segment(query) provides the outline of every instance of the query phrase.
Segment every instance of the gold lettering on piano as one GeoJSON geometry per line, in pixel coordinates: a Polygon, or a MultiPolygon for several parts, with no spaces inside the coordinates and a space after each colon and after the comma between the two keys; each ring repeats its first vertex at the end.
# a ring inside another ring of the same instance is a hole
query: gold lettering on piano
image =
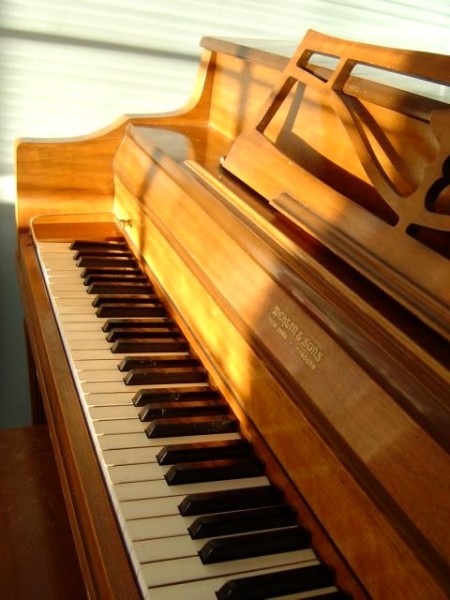
{"type": "Polygon", "coordinates": [[[269,319],[271,325],[286,343],[291,346],[297,355],[305,364],[310,370],[315,370],[318,364],[323,359],[323,353],[318,345],[309,337],[305,333],[298,324],[293,319],[289,317],[287,313],[281,309],[279,305],[275,305],[272,310],[269,319]]]}

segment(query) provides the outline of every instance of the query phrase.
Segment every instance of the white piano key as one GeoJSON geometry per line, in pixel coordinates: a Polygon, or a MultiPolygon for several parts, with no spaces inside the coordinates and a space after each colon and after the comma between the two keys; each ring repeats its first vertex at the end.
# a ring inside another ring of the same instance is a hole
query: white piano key
{"type": "Polygon", "coordinates": [[[144,431],[148,424],[149,423],[142,423],[136,416],[134,419],[106,420],[93,420],[92,423],[93,430],[97,435],[114,434],[129,434],[140,433],[145,435],[144,431]]]}
{"type": "Polygon", "coordinates": [[[72,265],[76,264],[71,251],[64,253],[61,249],[59,252],[55,251],[49,251],[41,249],[41,258],[45,263],[46,269],[50,269],[56,266],[65,265],[65,264],[72,265]]]}
{"type": "Polygon", "coordinates": [[[79,274],[74,274],[72,268],[68,266],[57,270],[45,270],[50,283],[52,283],[57,280],[70,282],[68,281],[76,282],[82,279],[79,274]]]}
{"type": "Polygon", "coordinates": [[[179,515],[178,507],[184,497],[183,495],[176,495],[172,496],[159,498],[149,498],[134,500],[123,501],[118,503],[118,509],[125,520],[148,518],[162,516],[179,515]]]}
{"type": "Polygon", "coordinates": [[[85,305],[77,306],[73,304],[68,305],[62,304],[64,305],[56,305],[55,309],[56,309],[57,313],[61,315],[76,315],[78,316],[86,314],[91,314],[95,308],[89,303],[85,305]]]}
{"type": "Polygon", "coordinates": [[[82,281],[80,277],[80,284],[74,281],[66,281],[62,280],[54,283],[50,282],[49,286],[51,290],[55,295],[56,298],[59,292],[75,292],[80,294],[84,291],[80,285],[83,286],[82,281]]]}
{"type": "Polygon", "coordinates": [[[88,313],[78,314],[59,314],[58,322],[64,327],[67,323],[94,323],[102,325],[104,320],[98,318],[95,314],[95,312],[91,313],[93,314],[88,313]]]}
{"type": "Polygon", "coordinates": [[[43,250],[48,249],[54,250],[56,252],[60,250],[65,249],[66,251],[70,251],[70,248],[71,242],[66,240],[62,241],[46,241],[44,240],[39,242],[39,245],[43,250]]]}
{"type": "Polygon", "coordinates": [[[55,259],[59,256],[67,258],[69,257],[72,258],[74,250],[70,249],[70,242],[56,242],[51,241],[47,242],[40,242],[40,249],[42,254],[49,257],[49,259],[53,257],[55,259]]]}
{"type": "Polygon", "coordinates": [[[113,450],[105,451],[103,454],[103,459],[106,465],[110,466],[156,462],[156,456],[163,447],[163,445],[150,447],[113,450]]]}
{"type": "Polygon", "coordinates": [[[128,402],[128,403],[110,406],[90,406],[88,410],[90,417],[94,420],[102,421],[107,420],[120,420],[124,419],[131,420],[129,419],[136,420],[138,415],[138,409],[128,402]]]}
{"type": "Polygon", "coordinates": [[[97,329],[93,329],[85,330],[81,328],[77,330],[67,331],[65,337],[69,342],[77,340],[97,341],[102,340],[100,341],[105,342],[105,334],[99,326],[97,329]]]}
{"type": "Polygon", "coordinates": [[[73,270],[74,265],[76,268],[76,262],[72,257],[66,258],[60,255],[55,255],[51,257],[48,255],[47,257],[43,257],[46,262],[46,270],[48,273],[57,272],[58,274],[65,271],[69,271],[73,270]]]}
{"type": "MultiPolygon", "coordinates": [[[[216,593],[231,577],[219,577],[201,581],[196,581],[148,589],[146,596],[147,600],[175,600],[195,598],[195,600],[211,600],[216,598],[216,593]]],[[[324,594],[336,591],[337,587],[327,587],[316,590],[274,597],[270,600],[312,600],[320,594],[324,594]]],[[[276,572],[294,568],[292,564],[287,566],[268,569],[263,571],[251,572],[238,575],[232,579],[265,573],[276,572]]]]}
{"type": "Polygon", "coordinates": [[[200,483],[168,486],[165,480],[157,480],[140,482],[117,484],[113,485],[114,492],[118,501],[145,499],[146,498],[160,498],[175,495],[186,495],[196,493],[215,491],[221,491],[229,489],[244,489],[250,487],[268,485],[270,481],[264,476],[257,477],[200,483]]]}
{"type": "Polygon", "coordinates": [[[67,288],[69,284],[68,284],[67,280],[62,280],[62,283],[54,282],[50,282],[50,290],[53,296],[55,306],[59,307],[68,306],[90,306],[92,311],[96,308],[91,304],[95,297],[87,294],[86,289],[80,288],[79,283],[73,283],[73,290],[68,290],[64,289],[60,292],[61,288],[67,288]]]}
{"type": "MultiPolygon", "coordinates": [[[[184,531],[184,535],[180,535],[176,537],[162,538],[155,543],[154,539],[138,541],[133,543],[135,554],[141,563],[154,562],[189,556],[195,556],[198,551],[203,547],[205,540],[192,540],[184,531]]],[[[155,517],[159,519],[162,517],[155,517]]]]}
{"type": "Polygon", "coordinates": [[[92,321],[87,322],[77,323],[67,323],[64,328],[65,336],[73,332],[80,332],[97,331],[102,332],[103,336],[107,335],[101,330],[102,322],[98,320],[91,322],[92,321]]]}
{"type": "MultiPolygon", "coordinates": [[[[116,381],[111,381],[107,382],[82,382],[81,386],[84,394],[109,393],[119,393],[125,391],[131,391],[136,392],[143,388],[150,389],[158,389],[163,390],[167,388],[167,385],[160,384],[144,385],[126,385],[122,382],[116,381]]],[[[208,387],[208,382],[202,383],[190,384],[178,384],[174,387],[185,390],[194,387],[208,387]]]]}
{"type": "Polygon", "coordinates": [[[95,340],[66,340],[66,344],[71,351],[91,349],[89,350],[104,350],[108,351],[108,355],[110,358],[112,354],[110,349],[110,345],[105,339],[101,340],[102,339],[95,340]]]}
{"type": "MultiPolygon", "coordinates": [[[[118,371],[118,365],[120,362],[114,356],[110,351],[108,358],[99,359],[91,360],[74,360],[74,366],[77,371],[84,371],[107,370],[118,371]]],[[[122,376],[126,375],[123,371],[122,376]]]]}
{"type": "Polygon", "coordinates": [[[135,434],[127,433],[129,434],[107,435],[103,435],[98,438],[98,443],[101,450],[119,449],[130,448],[149,447],[148,440],[144,434],[140,433],[133,433],[135,434]]]}
{"type": "Polygon", "coordinates": [[[52,256],[57,257],[55,256],[61,255],[64,257],[72,257],[74,250],[70,249],[70,242],[65,241],[59,242],[51,241],[47,242],[43,241],[44,242],[40,242],[40,249],[43,255],[52,256]]]}
{"type": "Polygon", "coordinates": [[[229,561],[213,564],[205,565],[195,556],[178,559],[147,563],[142,566],[142,572],[148,588],[172,584],[227,576],[228,579],[237,574],[290,565],[290,569],[296,566],[311,566],[319,564],[313,551],[308,549],[291,552],[233,561],[229,561]]]}
{"type": "MultiPolygon", "coordinates": [[[[184,517],[180,515],[175,515],[163,516],[159,515],[155,517],[129,520],[127,524],[128,533],[133,541],[154,540],[159,539],[170,538],[176,536],[186,536],[190,538],[188,534],[188,528],[196,518],[192,517],[184,517]]],[[[191,556],[195,554],[191,546],[187,553],[178,556],[191,556]]]]}
{"type": "MultiPolygon", "coordinates": [[[[124,377],[126,375],[126,371],[119,371],[118,366],[121,361],[120,355],[116,355],[109,350],[100,358],[94,358],[96,359],[88,358],[74,359],[74,365],[77,371],[92,371],[98,369],[109,369],[121,372],[124,377]]],[[[168,355],[162,356],[159,354],[146,354],[145,356],[152,358],[167,358],[168,355]]],[[[136,356],[132,354],[125,354],[122,356],[136,356]]],[[[179,358],[185,358],[185,356],[179,358]]]]}
{"type": "Polygon", "coordinates": [[[205,435],[176,437],[158,438],[147,438],[145,434],[130,433],[126,434],[103,435],[97,439],[102,451],[109,450],[114,450],[132,448],[147,447],[183,443],[190,443],[210,441],[222,441],[235,439],[239,439],[239,433],[228,433],[205,435]]]}
{"type": "Polygon", "coordinates": [[[88,394],[84,396],[84,405],[87,407],[120,405],[127,404],[132,406],[132,400],[135,394],[134,392],[119,392],[121,393],[110,394],[106,393],[94,394],[88,394]]]}
{"type": "Polygon", "coordinates": [[[145,463],[126,465],[121,465],[111,466],[107,468],[110,479],[114,484],[122,484],[134,482],[143,482],[159,480],[165,482],[164,475],[170,468],[170,466],[160,466],[156,461],[151,463],[145,463]]]}
{"type": "Polygon", "coordinates": [[[87,370],[77,370],[77,374],[80,382],[119,382],[123,383],[123,379],[126,374],[121,372],[117,369],[87,370]]]}
{"type": "Polygon", "coordinates": [[[72,349],[71,354],[72,359],[75,364],[80,360],[97,360],[108,359],[112,358],[117,357],[117,365],[125,356],[129,355],[125,353],[112,353],[110,348],[104,348],[88,349],[72,349]]]}

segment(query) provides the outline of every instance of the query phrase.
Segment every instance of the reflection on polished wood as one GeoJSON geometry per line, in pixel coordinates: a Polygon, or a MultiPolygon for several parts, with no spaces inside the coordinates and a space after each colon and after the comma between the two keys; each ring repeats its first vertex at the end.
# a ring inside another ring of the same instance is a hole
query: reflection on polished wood
{"type": "Polygon", "coordinates": [[[448,327],[448,224],[450,177],[448,171],[449,95],[437,100],[350,72],[358,63],[409,74],[412,80],[428,78],[447,88],[450,58],[431,54],[394,51],[334,40],[310,33],[290,60],[268,51],[206,37],[196,89],[189,106],[175,114],[125,118],[101,134],[71,140],[19,141],[17,151],[19,269],[30,344],[83,573],[92,597],[131,598],[140,596],[113,514],[79,403],[41,272],[30,230],[36,240],[102,239],[124,235],[220,392],[224,395],[269,471],[311,533],[316,553],[335,570],[339,586],[355,598],[447,598],[450,591],[449,501],[450,497],[448,327]],[[315,65],[314,55],[342,57],[339,67],[315,65]]]}

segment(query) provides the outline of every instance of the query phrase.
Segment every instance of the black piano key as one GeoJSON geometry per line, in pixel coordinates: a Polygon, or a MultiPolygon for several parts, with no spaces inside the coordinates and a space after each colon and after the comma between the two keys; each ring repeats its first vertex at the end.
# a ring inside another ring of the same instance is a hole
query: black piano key
{"type": "MultiPolygon", "coordinates": [[[[124,372],[139,368],[158,367],[200,367],[201,363],[198,359],[191,357],[179,357],[175,356],[165,357],[145,356],[141,356],[127,356],[122,359],[118,366],[119,371],[124,372]]],[[[108,336],[108,341],[111,341],[108,336]]]]}
{"type": "Polygon", "coordinates": [[[128,317],[161,317],[166,315],[164,306],[160,305],[136,304],[120,303],[118,304],[102,304],[96,311],[96,315],[101,318],[128,317]]]}
{"type": "MultiPolygon", "coordinates": [[[[148,279],[145,274],[141,274],[138,270],[129,272],[126,270],[121,273],[96,273],[87,275],[83,278],[85,286],[106,284],[111,283],[116,283],[131,284],[138,283],[148,285],[148,279]]],[[[94,293],[101,293],[98,291],[94,293]]]]}
{"type": "Polygon", "coordinates": [[[205,514],[247,509],[277,505],[281,503],[283,499],[283,494],[275,485],[266,485],[241,489],[234,489],[212,492],[195,493],[187,495],[178,506],[179,511],[182,516],[192,516],[205,514]]]}
{"type": "Polygon", "coordinates": [[[75,251],[73,255],[74,260],[78,261],[81,258],[86,256],[99,257],[125,258],[134,257],[131,251],[123,247],[117,248],[110,247],[112,248],[96,248],[80,249],[75,251]]]}
{"type": "Polygon", "coordinates": [[[109,267],[95,266],[89,266],[82,269],[80,273],[81,278],[85,280],[89,277],[95,277],[101,275],[105,276],[109,276],[120,277],[126,275],[138,275],[142,276],[143,274],[142,270],[137,266],[129,267],[118,265],[114,265],[109,267]]]}
{"type": "Polygon", "coordinates": [[[186,462],[190,462],[204,460],[210,460],[224,458],[233,458],[249,456],[253,453],[252,447],[245,439],[241,439],[210,442],[202,442],[182,444],[176,444],[165,446],[160,450],[156,457],[159,465],[169,465],[186,462]]]}
{"type": "MultiPolygon", "coordinates": [[[[334,579],[334,572],[325,565],[313,565],[270,573],[239,578],[228,581],[215,593],[218,600],[261,600],[290,594],[294,594],[319,589],[333,585],[334,579]]],[[[333,600],[346,597],[341,595],[335,596],[332,591],[331,595],[313,596],[314,599],[321,598],[329,600],[333,600]]]]}
{"type": "Polygon", "coordinates": [[[217,514],[200,516],[189,526],[188,530],[192,539],[212,538],[213,537],[230,535],[240,533],[286,527],[296,525],[296,515],[288,505],[280,505],[239,511],[235,511],[217,514]]]}
{"type": "Polygon", "coordinates": [[[148,283],[137,281],[129,282],[131,281],[120,281],[100,282],[91,283],[87,288],[87,293],[91,295],[102,295],[100,294],[116,295],[116,296],[125,294],[130,295],[144,294],[148,296],[154,294],[154,289],[152,285],[148,283]]]}
{"type": "Polygon", "coordinates": [[[346,593],[339,590],[335,591],[325,592],[323,593],[319,592],[316,594],[309,596],[310,600],[352,600],[346,593]]]}
{"type": "Polygon", "coordinates": [[[133,404],[138,407],[143,406],[149,403],[162,402],[183,402],[198,399],[218,399],[221,397],[218,391],[210,388],[203,387],[200,387],[193,389],[192,388],[188,391],[184,391],[174,388],[166,388],[165,390],[145,389],[139,390],[132,399],[133,404]]]}
{"type": "Polygon", "coordinates": [[[194,416],[201,416],[225,414],[229,413],[229,407],[225,401],[206,401],[171,402],[164,402],[149,404],[143,407],[139,414],[139,419],[143,422],[149,422],[155,419],[162,418],[170,418],[194,416]]]}
{"type": "Polygon", "coordinates": [[[127,257],[101,256],[91,255],[87,255],[79,258],[76,262],[78,267],[108,267],[113,268],[122,267],[137,267],[137,262],[135,258],[127,257]]]}
{"type": "Polygon", "coordinates": [[[264,473],[264,465],[255,457],[243,457],[245,458],[211,460],[177,464],[172,466],[165,475],[168,485],[175,485],[226,480],[260,476],[264,473]]]}
{"type": "Polygon", "coordinates": [[[208,540],[199,552],[199,556],[204,564],[210,564],[233,560],[239,560],[252,557],[262,556],[304,549],[308,547],[310,540],[310,535],[304,528],[297,526],[273,531],[268,531],[217,538],[208,540]]]}
{"type": "Polygon", "coordinates": [[[140,327],[165,326],[167,327],[172,326],[176,327],[171,319],[167,317],[154,317],[152,318],[128,318],[130,319],[113,318],[106,320],[102,327],[102,331],[109,332],[115,329],[140,328],[140,327]]]}
{"type": "Polygon", "coordinates": [[[135,336],[129,337],[125,336],[124,339],[120,337],[114,342],[121,343],[124,348],[127,344],[130,347],[137,346],[136,352],[139,352],[141,347],[147,341],[166,339],[173,339],[175,340],[180,339],[184,340],[182,333],[174,328],[160,327],[152,330],[151,335],[144,335],[141,337],[138,331],[135,336]]]}
{"type": "MultiPolygon", "coordinates": [[[[155,337],[160,333],[166,333],[174,335],[181,335],[176,326],[167,323],[159,324],[159,323],[152,327],[141,327],[113,329],[107,333],[106,340],[109,342],[113,342],[122,339],[127,339],[136,338],[143,339],[155,337]]],[[[122,370],[130,370],[128,369],[119,369],[122,370]]]]}
{"type": "Polygon", "coordinates": [[[135,304],[155,306],[161,306],[159,299],[154,295],[150,295],[146,294],[142,295],[138,294],[111,295],[107,294],[99,294],[92,300],[92,306],[99,307],[105,304],[135,304]]]}
{"type": "Polygon", "coordinates": [[[145,432],[149,438],[174,437],[217,434],[218,433],[228,433],[237,431],[239,427],[239,423],[235,417],[228,415],[219,416],[214,415],[210,416],[203,416],[187,418],[182,418],[156,419],[150,423],[145,432]]]}
{"type": "Polygon", "coordinates": [[[131,353],[153,353],[176,352],[188,352],[189,348],[187,341],[182,338],[171,337],[165,338],[142,339],[118,340],[112,344],[111,349],[112,353],[122,353],[126,354],[131,353]]]}
{"type": "Polygon", "coordinates": [[[105,249],[118,248],[128,249],[128,245],[123,238],[113,238],[115,239],[103,240],[99,241],[87,240],[74,240],[70,245],[70,250],[96,249],[105,249]]]}
{"type": "Polygon", "coordinates": [[[204,367],[168,367],[164,368],[160,367],[151,367],[149,368],[143,368],[133,369],[126,374],[123,381],[127,385],[145,385],[156,384],[193,383],[207,381],[208,377],[204,367]]]}

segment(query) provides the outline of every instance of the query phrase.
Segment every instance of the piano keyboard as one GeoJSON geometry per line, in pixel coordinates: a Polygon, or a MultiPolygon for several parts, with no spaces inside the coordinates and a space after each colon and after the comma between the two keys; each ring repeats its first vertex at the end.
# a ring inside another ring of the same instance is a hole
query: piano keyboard
{"type": "Polygon", "coordinates": [[[335,587],[332,571],[320,562],[308,542],[308,535],[295,521],[293,514],[264,474],[262,465],[240,434],[237,422],[216,390],[212,389],[202,366],[191,353],[187,342],[165,311],[146,276],[140,271],[126,247],[116,242],[97,244],[34,241],[80,400],[120,527],[144,598],[151,600],[268,598],[334,600],[347,597],[335,587]]]}

